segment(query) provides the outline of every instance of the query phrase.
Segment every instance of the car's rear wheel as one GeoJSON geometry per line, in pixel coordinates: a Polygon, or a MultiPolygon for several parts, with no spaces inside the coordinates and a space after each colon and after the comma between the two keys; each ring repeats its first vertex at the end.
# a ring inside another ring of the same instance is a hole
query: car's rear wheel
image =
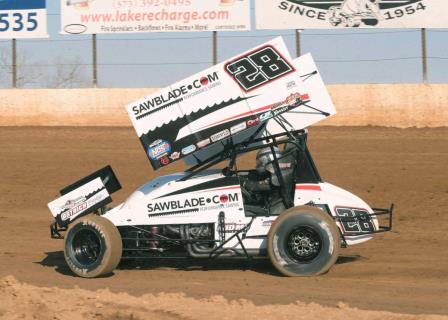
{"type": "Polygon", "coordinates": [[[87,278],[92,278],[111,273],[117,266],[120,261],[122,253],[122,241],[119,231],[113,223],[107,219],[96,215],[89,215],[74,222],[68,229],[65,239],[65,248],[64,253],[65,259],[69,267],[76,275],[87,278]]]}
{"type": "Polygon", "coordinates": [[[306,206],[292,208],[282,213],[272,226],[269,232],[268,239],[268,253],[271,261],[278,271],[287,276],[309,276],[318,275],[327,272],[336,261],[339,253],[340,243],[340,234],[337,226],[331,217],[318,208],[306,206]]]}

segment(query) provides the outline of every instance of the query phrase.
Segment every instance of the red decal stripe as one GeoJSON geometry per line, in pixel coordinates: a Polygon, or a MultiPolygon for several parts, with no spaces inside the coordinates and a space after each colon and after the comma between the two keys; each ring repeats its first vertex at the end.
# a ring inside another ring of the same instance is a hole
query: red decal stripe
{"type": "Polygon", "coordinates": [[[295,190],[307,190],[318,191],[322,191],[321,187],[318,185],[296,185],[295,190]]]}
{"type": "Polygon", "coordinates": [[[237,118],[241,118],[245,116],[252,115],[253,115],[256,113],[257,113],[261,112],[265,110],[271,109],[273,105],[267,105],[269,106],[265,106],[252,111],[245,112],[235,116],[230,117],[225,119],[211,124],[201,128],[199,129],[202,130],[205,128],[207,128],[213,126],[217,124],[224,123],[237,118]]]}
{"type": "MultiPolygon", "coordinates": [[[[224,123],[237,118],[241,118],[245,116],[251,115],[255,115],[264,111],[271,109],[274,105],[275,104],[271,104],[254,110],[239,114],[225,119],[211,124],[204,127],[200,128],[200,130],[222,123],[224,123]]],[[[305,101],[309,100],[309,95],[304,93],[301,97],[302,101],[305,101]]]]}
{"type": "MultiPolygon", "coordinates": [[[[271,109],[274,105],[275,104],[271,104],[248,112],[242,113],[238,115],[231,117],[225,119],[211,124],[204,127],[200,128],[200,130],[213,126],[220,123],[224,123],[237,118],[241,118],[245,116],[251,115],[255,115],[264,111],[271,109]]],[[[304,94],[300,96],[302,101],[306,101],[309,100],[309,96],[308,94],[304,94]]]]}

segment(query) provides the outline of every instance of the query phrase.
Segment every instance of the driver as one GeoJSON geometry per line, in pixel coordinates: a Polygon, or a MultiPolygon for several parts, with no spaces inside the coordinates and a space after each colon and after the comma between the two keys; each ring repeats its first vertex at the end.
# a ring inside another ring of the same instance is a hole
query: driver
{"type": "Polygon", "coordinates": [[[271,191],[272,186],[280,186],[278,178],[275,172],[274,166],[272,162],[276,157],[278,159],[282,156],[280,151],[277,147],[273,147],[275,158],[271,148],[267,147],[262,149],[258,151],[256,158],[256,171],[252,171],[249,175],[247,180],[245,181],[244,186],[248,191],[255,192],[267,192],[271,191]]]}

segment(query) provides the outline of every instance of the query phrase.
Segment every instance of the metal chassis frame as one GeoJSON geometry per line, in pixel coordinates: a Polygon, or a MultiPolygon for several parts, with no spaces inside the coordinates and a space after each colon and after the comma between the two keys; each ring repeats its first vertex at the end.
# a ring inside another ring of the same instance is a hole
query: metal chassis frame
{"type": "MultiPolygon", "coordinates": [[[[158,236],[154,238],[146,238],[141,240],[147,241],[168,242],[176,242],[180,244],[186,244],[215,243],[220,243],[217,247],[211,250],[209,254],[209,259],[216,259],[221,255],[228,251],[234,251],[229,248],[223,249],[224,246],[236,237],[244,253],[244,257],[248,259],[253,258],[248,253],[244,245],[242,240],[246,239],[246,234],[249,229],[254,221],[255,217],[253,217],[249,223],[239,230],[234,233],[231,237],[223,241],[217,240],[199,240],[177,239],[167,239],[163,237],[158,236]]],[[[148,252],[158,251],[154,250],[145,248],[127,249],[123,248],[123,252],[141,251],[148,252]]],[[[174,257],[176,256],[166,257],[156,256],[154,257],[139,257],[142,259],[178,258],[186,258],[184,257],[174,257]]],[[[136,238],[123,237],[122,240],[133,240],[137,241],[140,239],[136,238]]],[[[147,230],[143,229],[133,226],[128,226],[144,232],[150,232],[147,230]]],[[[122,259],[127,259],[140,258],[138,257],[129,257],[123,256],[122,259]]]]}
{"type": "Polygon", "coordinates": [[[242,241],[246,238],[246,234],[247,232],[250,228],[255,218],[253,217],[249,223],[247,225],[236,232],[229,238],[222,243],[217,247],[210,252],[209,258],[213,259],[218,257],[222,254],[227,251],[231,251],[231,249],[225,249],[219,252],[216,252],[221,249],[222,249],[224,245],[231,241],[232,239],[236,237],[243,251],[245,256],[249,259],[251,259],[251,256],[249,256],[247,251],[242,241]],[[242,237],[240,237],[241,232],[242,233],[242,237]]]}
{"type": "Polygon", "coordinates": [[[63,232],[67,231],[68,227],[59,227],[59,226],[55,220],[54,222],[50,224],[50,235],[52,239],[64,239],[64,236],[59,232],[63,232]]]}

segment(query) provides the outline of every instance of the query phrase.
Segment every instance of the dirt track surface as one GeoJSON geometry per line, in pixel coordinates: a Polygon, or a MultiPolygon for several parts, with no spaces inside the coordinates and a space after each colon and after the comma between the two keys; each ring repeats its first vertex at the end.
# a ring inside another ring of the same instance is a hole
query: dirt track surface
{"type": "MultiPolygon", "coordinates": [[[[379,310],[409,314],[433,314],[448,315],[448,188],[446,167],[448,163],[448,129],[329,128],[319,127],[310,131],[309,144],[323,179],[355,193],[376,207],[386,207],[393,201],[396,205],[394,232],[378,236],[368,243],[342,250],[338,263],[325,275],[313,278],[287,278],[279,276],[268,261],[251,262],[241,261],[173,261],[155,264],[146,263],[133,268],[122,267],[109,277],[88,280],[74,277],[65,264],[62,252],[63,241],[50,240],[48,226],[52,217],[45,204],[56,197],[59,189],[107,164],[112,165],[124,188],[113,196],[115,205],[124,200],[136,187],[155,177],[132,128],[0,128],[0,278],[10,275],[27,284],[38,287],[79,288],[88,290],[109,289],[113,292],[138,296],[143,295],[174,294],[173,304],[184,302],[220,296],[229,301],[243,299],[250,305],[260,306],[293,304],[298,301],[333,307],[343,305],[366,310],[379,310]]],[[[65,305],[74,303],[73,292],[54,291],[66,300],[65,305]]],[[[161,315],[160,319],[176,319],[190,316],[182,313],[161,315]]],[[[157,175],[182,170],[181,164],[158,171],[157,175]]],[[[10,278],[16,288],[22,286],[10,278]]],[[[0,288],[5,288],[5,280],[1,280],[0,288]]],[[[377,314],[378,319],[389,318],[384,315],[377,314]]],[[[136,302],[129,296],[131,306],[136,302]]],[[[8,294],[2,289],[0,295],[8,294]]]]}

